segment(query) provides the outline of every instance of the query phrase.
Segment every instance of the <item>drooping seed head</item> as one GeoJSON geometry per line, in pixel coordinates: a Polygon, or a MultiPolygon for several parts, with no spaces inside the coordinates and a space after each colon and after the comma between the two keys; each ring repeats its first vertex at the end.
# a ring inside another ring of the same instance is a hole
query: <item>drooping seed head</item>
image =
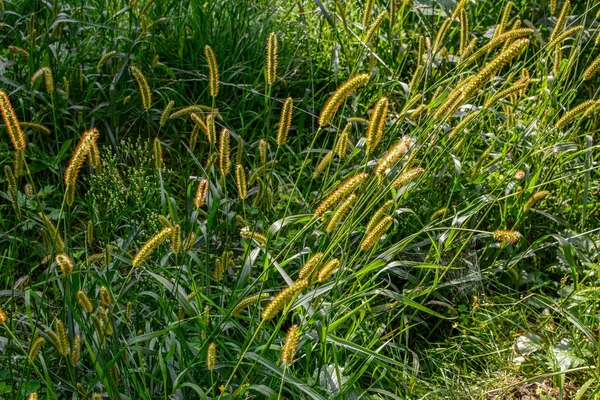
{"type": "Polygon", "coordinates": [[[323,259],[324,253],[319,251],[309,258],[299,271],[298,276],[300,279],[305,278],[309,278],[319,265],[323,259]]]}
{"type": "Polygon", "coordinates": [[[307,279],[298,279],[293,285],[286,288],[282,290],[275,295],[274,299],[269,302],[263,311],[262,318],[264,321],[272,319],[276,315],[282,310],[286,303],[303,290],[307,287],[309,283],[307,279]]]}
{"type": "Polygon", "coordinates": [[[338,109],[346,99],[358,89],[368,83],[370,76],[367,74],[359,74],[351,78],[342,84],[329,98],[322,109],[318,124],[322,127],[329,125],[333,117],[338,109]]]}
{"type": "Polygon", "coordinates": [[[130,67],[131,72],[135,79],[138,85],[142,102],[143,109],[147,111],[151,108],[152,102],[152,96],[150,87],[146,78],[140,69],[135,66],[130,67]]]}
{"type": "Polygon", "coordinates": [[[382,218],[380,222],[375,226],[373,227],[372,231],[368,232],[363,239],[360,244],[360,250],[365,251],[371,249],[379,240],[392,224],[393,220],[392,216],[387,216],[382,218]]]}
{"type": "Polygon", "coordinates": [[[342,199],[347,197],[359,187],[368,177],[368,173],[359,173],[347,179],[341,184],[340,184],[336,190],[331,193],[328,197],[324,199],[314,212],[315,216],[321,216],[328,210],[332,207],[338,204],[342,199]]]}
{"type": "Polygon", "coordinates": [[[259,302],[266,300],[266,299],[271,296],[267,293],[262,293],[247,297],[243,299],[235,306],[231,312],[231,316],[236,316],[240,314],[244,310],[250,306],[259,302]]]}
{"type": "Polygon", "coordinates": [[[324,264],[320,271],[319,271],[317,279],[319,283],[323,283],[324,282],[339,268],[340,264],[340,260],[336,258],[330,260],[325,264],[324,264]]]}
{"type": "Polygon", "coordinates": [[[171,236],[172,230],[174,228],[168,227],[164,228],[147,241],[142,247],[136,255],[132,261],[133,268],[140,266],[151,253],[158,248],[158,246],[171,236]]]}

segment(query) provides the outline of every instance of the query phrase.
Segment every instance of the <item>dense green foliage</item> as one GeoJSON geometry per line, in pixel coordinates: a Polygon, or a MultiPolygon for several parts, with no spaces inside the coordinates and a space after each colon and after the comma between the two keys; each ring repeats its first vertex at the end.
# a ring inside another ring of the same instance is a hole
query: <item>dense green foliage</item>
{"type": "Polygon", "coordinates": [[[600,176],[596,140],[598,118],[596,62],[599,22],[594,2],[537,2],[368,0],[364,1],[87,1],[0,1],[0,84],[22,125],[27,148],[20,152],[6,103],[0,133],[0,398],[96,399],[339,398],[389,399],[446,398],[593,398],[600,389],[597,370],[600,318],[597,311],[600,176]],[[302,267],[317,253],[324,253],[306,282],[302,267]],[[93,127],[99,132],[96,149],[80,144],[93,127]],[[361,180],[352,190],[340,190],[349,179],[361,180]],[[205,200],[196,190],[208,182],[205,200]],[[194,115],[180,110],[196,104],[194,115]],[[355,84],[345,92],[344,85],[351,78],[355,84]]]}

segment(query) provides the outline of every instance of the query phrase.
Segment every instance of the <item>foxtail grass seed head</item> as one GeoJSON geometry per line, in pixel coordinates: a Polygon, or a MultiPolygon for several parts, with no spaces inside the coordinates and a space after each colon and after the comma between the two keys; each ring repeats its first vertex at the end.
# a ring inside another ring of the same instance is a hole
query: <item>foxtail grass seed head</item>
{"type": "Polygon", "coordinates": [[[382,97],[376,104],[373,109],[366,136],[366,150],[367,154],[371,154],[375,149],[381,139],[383,134],[389,101],[386,97],[382,97]]]}
{"type": "Polygon", "coordinates": [[[214,262],[214,268],[213,275],[214,279],[218,282],[221,282],[225,271],[225,267],[223,264],[223,260],[221,259],[216,259],[214,262]]]}
{"type": "Polygon", "coordinates": [[[111,297],[109,289],[105,286],[100,286],[99,291],[99,295],[101,302],[104,307],[106,307],[110,306],[111,302],[111,297]]]}
{"type": "Polygon", "coordinates": [[[46,344],[46,340],[42,337],[38,337],[38,338],[34,340],[30,348],[29,354],[28,355],[28,359],[29,363],[34,364],[42,347],[46,344]]]}
{"type": "Polygon", "coordinates": [[[118,52],[113,50],[104,54],[100,59],[96,67],[97,70],[100,70],[105,63],[112,57],[118,52]]]}
{"type": "Polygon", "coordinates": [[[291,125],[293,108],[293,101],[292,97],[288,97],[285,102],[282,109],[279,124],[277,136],[276,141],[279,146],[284,145],[287,141],[289,130],[291,125]]]}
{"type": "Polygon", "coordinates": [[[593,78],[600,68],[600,56],[599,54],[586,69],[583,74],[583,79],[585,80],[589,80],[593,78]]]}
{"type": "Polygon", "coordinates": [[[10,54],[13,59],[15,58],[15,55],[19,55],[23,57],[29,57],[29,52],[28,52],[24,49],[20,47],[12,45],[11,44],[8,48],[10,54]]]}
{"type": "Polygon", "coordinates": [[[91,149],[93,144],[99,138],[99,134],[96,128],[92,128],[84,132],[75,150],[72,155],[69,163],[65,172],[64,182],[68,189],[69,185],[73,191],[74,189],[80,169],[84,161],[91,149]]]}
{"type": "Polygon", "coordinates": [[[91,299],[88,297],[86,293],[81,290],[79,290],[76,295],[78,303],[79,303],[81,307],[85,312],[89,314],[93,312],[94,306],[91,299]]]}
{"type": "Polygon", "coordinates": [[[94,393],[91,398],[91,400],[102,400],[104,399],[100,394],[96,393],[94,393]]]}
{"type": "Polygon", "coordinates": [[[205,55],[207,61],[209,72],[209,89],[211,97],[216,98],[218,94],[219,88],[219,73],[217,61],[213,50],[210,46],[206,45],[204,49],[205,55]]]}
{"type": "Polygon", "coordinates": [[[323,266],[319,271],[317,279],[319,283],[322,283],[329,279],[330,276],[338,269],[340,265],[340,261],[336,258],[330,260],[326,263],[323,266]]]}
{"type": "Polygon", "coordinates": [[[94,225],[93,221],[89,220],[87,223],[86,228],[86,239],[88,246],[92,247],[94,239],[94,225]]]}
{"type": "Polygon", "coordinates": [[[562,41],[569,37],[573,36],[580,32],[584,27],[583,25],[578,25],[568,29],[557,36],[550,42],[547,45],[548,48],[551,48],[555,46],[560,45],[562,41]]]}
{"type": "Polygon", "coordinates": [[[196,194],[194,200],[194,205],[196,209],[200,208],[205,204],[207,192],[209,187],[209,181],[203,178],[200,178],[196,192],[196,194]]]}
{"type": "Polygon", "coordinates": [[[267,81],[268,84],[271,85],[275,82],[277,75],[278,58],[277,57],[278,48],[277,41],[277,37],[275,33],[271,32],[268,38],[267,45],[266,73],[267,81]]]}
{"type": "Polygon", "coordinates": [[[530,210],[533,206],[534,205],[542,200],[547,197],[550,193],[550,192],[546,190],[542,190],[535,193],[531,196],[524,206],[523,211],[526,212],[530,210]]]}
{"type": "Polygon", "coordinates": [[[224,176],[229,173],[231,167],[230,154],[230,132],[226,129],[222,129],[220,134],[219,151],[219,167],[224,176]]]}
{"type": "Polygon", "coordinates": [[[183,243],[183,251],[186,253],[192,250],[193,247],[195,243],[197,237],[196,233],[192,231],[193,232],[188,233],[183,243]]]}
{"type": "Polygon", "coordinates": [[[289,286],[276,294],[273,300],[270,301],[264,309],[262,314],[262,318],[264,321],[272,319],[276,315],[282,310],[286,303],[303,290],[307,287],[309,283],[307,279],[299,279],[291,286],[289,286]]]}
{"type": "Polygon", "coordinates": [[[16,201],[16,198],[14,198],[17,194],[17,185],[16,178],[13,172],[11,167],[9,165],[5,165],[4,168],[5,176],[7,183],[8,193],[10,194],[11,198],[12,201],[16,201]]]}
{"type": "Polygon", "coordinates": [[[42,67],[34,73],[31,79],[31,85],[33,86],[40,77],[43,76],[46,90],[47,94],[52,94],[54,91],[54,81],[51,69],[47,67],[42,67]]]}
{"type": "Polygon", "coordinates": [[[260,139],[258,144],[259,154],[260,163],[264,166],[267,161],[267,144],[266,140],[262,139],[260,139]]]}
{"type": "MultiPolygon", "coordinates": [[[[190,117],[194,123],[194,127],[190,136],[190,148],[193,152],[193,150],[197,141],[197,136],[199,129],[206,135],[207,139],[210,144],[214,143],[214,138],[209,135],[209,130],[205,120],[202,119],[199,114],[195,113],[191,113],[190,117]]],[[[214,133],[214,120],[211,115],[212,127],[212,133],[214,133]]]]}
{"type": "Polygon", "coordinates": [[[180,252],[182,244],[181,225],[177,224],[172,227],[171,238],[170,238],[172,246],[172,250],[174,254],[178,254],[180,252]]]}
{"type": "Polygon", "coordinates": [[[99,316],[95,314],[91,314],[90,317],[93,326],[98,338],[101,342],[102,343],[104,343],[105,339],[105,328],[103,323],[99,316]]]}
{"type": "Polygon", "coordinates": [[[479,90],[482,86],[484,84],[490,80],[496,72],[520,55],[529,43],[529,39],[519,39],[514,42],[505,50],[499,54],[492,60],[485,65],[469,82],[464,89],[464,98],[465,100],[469,98],[479,90]]]}
{"type": "Polygon", "coordinates": [[[100,151],[96,141],[93,141],[87,156],[89,161],[90,165],[97,170],[100,169],[102,164],[101,160],[100,151]]]}
{"type": "Polygon", "coordinates": [[[135,66],[130,67],[131,72],[135,79],[139,87],[142,103],[143,108],[147,111],[151,108],[152,102],[152,96],[151,92],[150,87],[146,78],[140,69],[135,66]]]}
{"type": "Polygon", "coordinates": [[[423,168],[417,167],[418,168],[413,168],[407,171],[402,173],[393,181],[392,186],[393,188],[397,189],[403,186],[417,178],[425,171],[423,168]]]}
{"type": "Polygon", "coordinates": [[[39,212],[38,215],[40,218],[50,237],[50,240],[54,248],[55,253],[59,254],[64,252],[65,247],[61,236],[53,222],[43,213],[39,212]]]}
{"type": "Polygon", "coordinates": [[[469,24],[467,11],[463,9],[459,12],[460,28],[460,37],[459,54],[463,57],[466,49],[469,43],[469,24]]]}
{"type": "Polygon", "coordinates": [[[152,252],[158,248],[160,244],[161,244],[171,236],[173,228],[169,227],[164,228],[147,241],[142,247],[136,255],[132,261],[133,267],[139,267],[147,258],[152,252]]]}
{"type": "Polygon", "coordinates": [[[216,344],[215,342],[211,342],[208,347],[207,352],[207,356],[206,360],[207,368],[209,371],[213,371],[215,369],[216,363],[216,344]]]}
{"type": "Polygon", "coordinates": [[[348,148],[349,136],[352,129],[352,123],[348,122],[338,137],[335,145],[334,150],[335,154],[341,159],[343,159],[347,156],[348,148]]]}
{"type": "Polygon", "coordinates": [[[522,236],[520,232],[513,230],[506,230],[498,229],[493,232],[493,237],[495,241],[500,242],[504,242],[514,244],[518,243],[521,240],[522,236]]]}
{"type": "Polygon", "coordinates": [[[375,212],[367,224],[366,228],[366,232],[369,232],[373,230],[375,226],[379,223],[388,211],[394,204],[394,200],[389,200],[383,204],[380,209],[375,212]]]}
{"type": "Polygon", "coordinates": [[[316,167],[313,173],[313,177],[314,179],[318,178],[319,175],[326,170],[333,160],[335,153],[334,151],[330,151],[324,156],[316,167]]]}
{"type": "Polygon", "coordinates": [[[39,400],[39,397],[37,393],[35,392],[33,392],[29,394],[28,399],[29,400],[39,400]]]}
{"type": "Polygon", "coordinates": [[[51,130],[47,127],[43,125],[37,123],[29,122],[20,122],[20,127],[23,129],[30,129],[35,131],[40,132],[48,136],[51,134],[51,130]]]}
{"type": "Polygon", "coordinates": [[[284,341],[284,345],[282,351],[281,359],[282,363],[288,365],[292,365],[294,360],[295,351],[298,343],[299,337],[299,329],[298,325],[294,325],[289,328],[284,341]]]}
{"type": "Polygon", "coordinates": [[[102,323],[103,328],[106,335],[112,335],[114,332],[112,324],[109,318],[109,314],[107,309],[102,306],[99,306],[97,312],[99,318],[102,323]]]}
{"type": "Polygon", "coordinates": [[[381,219],[378,224],[374,226],[372,230],[366,234],[360,244],[360,250],[365,251],[371,249],[381,238],[389,228],[392,225],[393,219],[391,216],[386,216],[381,219]]]}
{"type": "Polygon", "coordinates": [[[239,134],[237,139],[236,156],[236,164],[242,164],[245,153],[244,148],[244,143],[242,138],[239,134]]]}
{"type": "Polygon", "coordinates": [[[14,149],[18,151],[26,148],[26,139],[21,128],[21,126],[13,108],[9,98],[5,91],[0,90],[0,111],[13,145],[14,149]]]}
{"type": "Polygon", "coordinates": [[[69,352],[69,343],[66,329],[64,323],[60,320],[57,319],[55,322],[54,327],[58,342],[55,344],[60,355],[67,356],[69,352]]]}
{"type": "Polygon", "coordinates": [[[435,40],[433,44],[433,48],[432,52],[435,54],[436,53],[441,49],[448,30],[453,20],[452,18],[446,18],[443,22],[438,31],[435,40]]]}
{"type": "Polygon", "coordinates": [[[206,118],[206,128],[207,128],[206,132],[207,138],[210,144],[215,144],[216,142],[216,128],[214,120],[214,115],[212,114],[208,114],[206,118]]]}
{"type": "Polygon", "coordinates": [[[25,168],[25,149],[21,149],[14,152],[13,168],[16,176],[20,176],[22,175],[25,168]]]}
{"type": "Polygon", "coordinates": [[[246,174],[244,168],[241,164],[237,164],[236,167],[235,173],[236,179],[236,184],[238,191],[239,196],[242,200],[246,198],[247,196],[247,191],[246,174]]]}
{"type": "Polygon", "coordinates": [[[328,234],[334,231],[339,223],[342,219],[347,214],[354,204],[357,198],[356,194],[351,194],[348,198],[343,201],[333,212],[327,225],[325,230],[328,234]]]}
{"type": "Polygon", "coordinates": [[[432,214],[430,218],[430,222],[432,222],[436,220],[446,214],[449,210],[447,207],[442,207],[444,208],[441,208],[432,214]]]}
{"type": "Polygon", "coordinates": [[[158,215],[157,218],[160,223],[162,227],[172,227],[173,225],[173,223],[166,217],[162,215],[158,215]]]}
{"type": "Polygon", "coordinates": [[[514,4],[510,1],[506,3],[506,4],[499,22],[496,26],[494,33],[495,38],[496,37],[502,34],[506,31],[507,25],[510,18],[510,14],[512,10],[512,8],[514,4]]]}
{"type": "Polygon", "coordinates": [[[194,152],[197,143],[198,135],[198,134],[200,130],[200,125],[196,124],[195,123],[190,134],[189,143],[189,145],[190,151],[194,152]]]}
{"type": "Polygon", "coordinates": [[[404,137],[398,142],[390,147],[390,148],[384,157],[382,157],[377,165],[373,171],[380,181],[385,175],[386,171],[390,168],[409,150],[410,146],[414,143],[414,139],[410,137],[404,137]]]}
{"type": "Polygon", "coordinates": [[[118,387],[120,382],[118,366],[115,364],[114,363],[110,370],[110,374],[113,381],[116,387],[118,387]]]}
{"type": "Polygon", "coordinates": [[[218,115],[218,109],[214,109],[210,106],[198,104],[187,106],[179,110],[172,112],[169,119],[175,119],[183,117],[187,117],[193,113],[199,114],[210,113],[218,115]]]}
{"type": "Polygon", "coordinates": [[[298,276],[300,279],[305,278],[309,278],[319,265],[324,257],[324,252],[318,252],[309,258],[299,271],[298,276]]]}
{"type": "Polygon", "coordinates": [[[361,23],[362,25],[365,30],[368,28],[374,4],[374,0],[365,0],[362,17],[361,23]]]}
{"type": "Polygon", "coordinates": [[[366,85],[371,77],[367,74],[358,74],[346,81],[332,94],[326,102],[321,112],[319,119],[319,123],[320,127],[324,127],[330,124],[333,117],[339,108],[346,99],[359,88],[366,85]]]}
{"type": "Polygon", "coordinates": [[[80,358],[81,342],[81,337],[79,334],[75,334],[73,340],[70,357],[69,361],[70,361],[71,366],[76,367],[78,366],[80,358]]]}
{"type": "Polygon", "coordinates": [[[171,112],[175,104],[175,100],[171,100],[167,105],[163,111],[161,115],[160,121],[159,123],[160,127],[164,127],[166,124],[171,114],[171,112]]]}
{"type": "Polygon", "coordinates": [[[359,173],[347,179],[341,184],[326,198],[324,199],[314,212],[315,216],[322,216],[325,212],[339,203],[340,201],[348,196],[358,188],[368,177],[368,173],[359,173]]]}
{"type": "Polygon", "coordinates": [[[498,92],[488,99],[484,104],[484,108],[488,108],[495,104],[498,101],[514,93],[520,93],[528,87],[529,81],[525,83],[518,83],[508,88],[498,92]]]}
{"type": "Polygon", "coordinates": [[[587,100],[567,112],[558,120],[556,124],[556,128],[559,129],[563,128],[565,125],[576,117],[586,112],[591,109],[597,104],[597,100],[587,100]]]}
{"type": "Polygon", "coordinates": [[[252,240],[263,246],[266,246],[267,242],[267,237],[257,232],[252,232],[249,228],[245,228],[240,231],[240,236],[245,239],[252,240]]]}
{"type": "Polygon", "coordinates": [[[231,316],[237,316],[244,310],[250,306],[257,303],[265,300],[271,296],[267,293],[262,293],[247,297],[243,299],[235,306],[231,312],[231,316]]]}
{"type": "Polygon", "coordinates": [[[367,46],[375,36],[378,30],[385,19],[388,15],[388,11],[384,10],[379,15],[370,27],[365,35],[364,42],[367,46]]]}
{"type": "Polygon", "coordinates": [[[73,264],[70,257],[67,255],[63,253],[56,255],[56,262],[57,264],[60,268],[63,275],[69,275],[72,273],[73,269],[73,264]]]}
{"type": "Polygon", "coordinates": [[[5,324],[7,320],[7,316],[5,312],[1,307],[0,310],[0,324],[5,324]]]}
{"type": "Polygon", "coordinates": [[[555,38],[559,36],[563,32],[568,15],[571,7],[570,0],[565,0],[562,7],[556,22],[553,30],[549,39],[549,42],[553,42],[555,38]]]}
{"type": "Polygon", "coordinates": [[[163,166],[163,158],[162,145],[159,139],[160,138],[155,138],[153,142],[153,155],[155,167],[156,171],[157,170],[161,169],[163,166]]]}

